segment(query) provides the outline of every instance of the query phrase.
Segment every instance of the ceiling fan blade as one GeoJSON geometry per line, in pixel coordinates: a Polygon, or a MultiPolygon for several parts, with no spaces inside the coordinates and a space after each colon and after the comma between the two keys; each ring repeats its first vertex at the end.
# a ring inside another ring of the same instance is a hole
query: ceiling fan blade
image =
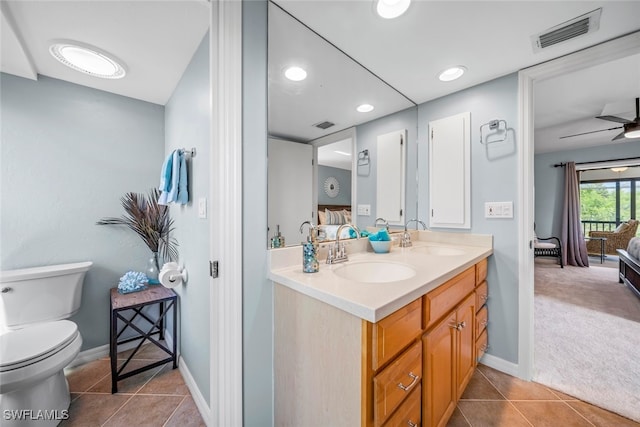
{"type": "Polygon", "coordinates": [[[613,141],[621,139],[624,139],[625,137],[625,132],[621,132],[621,133],[614,137],[612,140],[613,141]]]}
{"type": "Polygon", "coordinates": [[[617,126],[619,127],[614,127],[606,129],[597,130],[588,132],[575,134],[559,137],[559,139],[561,139],[579,136],[586,135],[599,132],[615,130],[616,129],[620,129],[623,127],[621,126],[617,126]]]}
{"type": "Polygon", "coordinates": [[[607,115],[605,116],[597,116],[596,118],[614,122],[625,124],[633,123],[632,121],[622,118],[614,116],[607,115]]]}

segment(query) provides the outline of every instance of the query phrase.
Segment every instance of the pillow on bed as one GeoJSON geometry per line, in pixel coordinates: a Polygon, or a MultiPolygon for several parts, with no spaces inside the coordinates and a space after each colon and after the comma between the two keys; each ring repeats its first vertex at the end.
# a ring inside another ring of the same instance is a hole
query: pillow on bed
{"type": "Polygon", "coordinates": [[[324,224],[331,225],[337,225],[344,224],[348,222],[345,216],[346,210],[338,211],[330,211],[329,209],[325,209],[325,220],[324,224]]]}
{"type": "Polygon", "coordinates": [[[319,225],[323,225],[326,224],[325,212],[321,211],[318,211],[318,221],[319,225]]]}

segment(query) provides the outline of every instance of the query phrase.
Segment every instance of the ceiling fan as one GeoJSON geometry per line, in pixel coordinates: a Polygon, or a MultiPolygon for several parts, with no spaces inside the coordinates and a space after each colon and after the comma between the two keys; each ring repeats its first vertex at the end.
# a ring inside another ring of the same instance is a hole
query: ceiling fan
{"type": "Polygon", "coordinates": [[[640,138],[640,98],[635,98],[636,110],[636,116],[634,120],[628,120],[620,117],[608,115],[602,116],[597,116],[596,118],[623,124],[620,126],[604,129],[559,137],[560,139],[584,135],[593,133],[613,130],[618,129],[624,129],[621,133],[615,136],[612,140],[613,141],[625,138],[640,138]]]}

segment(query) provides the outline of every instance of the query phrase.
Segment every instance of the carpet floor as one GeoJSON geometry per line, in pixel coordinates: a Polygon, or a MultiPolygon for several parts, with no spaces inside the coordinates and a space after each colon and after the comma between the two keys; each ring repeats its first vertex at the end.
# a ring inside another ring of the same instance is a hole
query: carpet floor
{"type": "Polygon", "coordinates": [[[640,300],[624,284],[618,284],[617,269],[593,266],[586,268],[567,266],[563,269],[553,263],[535,261],[535,305],[534,322],[535,328],[534,381],[538,382],[580,399],[640,422],[640,362],[637,357],[640,346],[640,300]]]}

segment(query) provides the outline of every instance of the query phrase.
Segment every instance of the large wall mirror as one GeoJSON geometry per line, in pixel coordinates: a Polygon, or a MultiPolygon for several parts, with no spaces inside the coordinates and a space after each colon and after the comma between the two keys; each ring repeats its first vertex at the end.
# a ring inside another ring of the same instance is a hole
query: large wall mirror
{"type": "Polygon", "coordinates": [[[377,163],[385,160],[377,157],[377,136],[396,131],[406,131],[404,156],[406,167],[402,178],[407,183],[403,202],[406,206],[405,218],[413,218],[417,212],[416,164],[417,158],[417,108],[414,103],[298,20],[277,2],[269,2],[268,70],[269,74],[268,149],[268,247],[299,245],[306,237],[298,231],[304,221],[326,225],[319,230],[321,239],[334,239],[337,227],[328,227],[346,221],[364,227],[375,224],[377,208],[385,202],[376,199],[377,163]],[[279,234],[283,239],[273,239],[279,234]]]}

